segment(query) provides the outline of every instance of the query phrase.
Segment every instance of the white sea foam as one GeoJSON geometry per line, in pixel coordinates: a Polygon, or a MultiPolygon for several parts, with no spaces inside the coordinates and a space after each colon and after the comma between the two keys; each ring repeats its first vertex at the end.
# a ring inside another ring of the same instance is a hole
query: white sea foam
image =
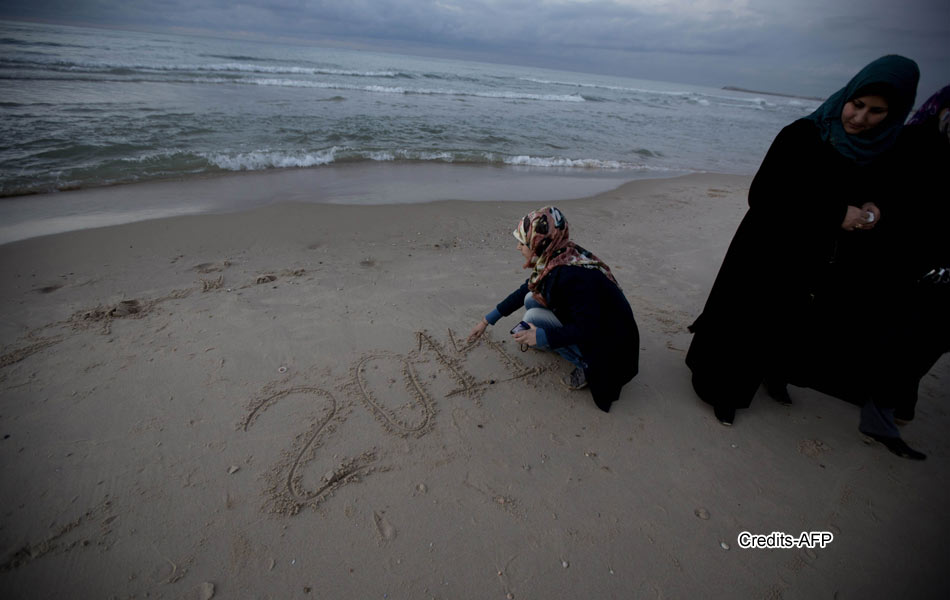
{"type": "Polygon", "coordinates": [[[510,165],[522,166],[545,167],[560,167],[594,169],[604,169],[613,170],[620,169],[635,168],[635,166],[617,161],[590,159],[572,159],[556,157],[543,157],[523,156],[514,156],[505,158],[503,162],[510,165]]]}
{"type": "Polygon", "coordinates": [[[383,162],[387,162],[396,160],[396,157],[394,153],[386,151],[371,151],[364,154],[367,159],[374,161],[383,162]]]}
{"type": "Polygon", "coordinates": [[[514,156],[505,158],[501,161],[506,165],[545,168],[571,169],[639,171],[664,173],[673,172],[681,172],[683,169],[676,169],[664,166],[632,163],[621,161],[594,159],[573,159],[553,157],[514,156]]]}
{"type": "Polygon", "coordinates": [[[449,152],[422,152],[418,153],[418,160],[433,161],[454,162],[457,157],[449,152]]]}
{"type": "Polygon", "coordinates": [[[599,159],[576,159],[556,157],[516,156],[505,156],[490,152],[471,152],[455,153],[444,151],[429,152],[406,149],[371,151],[360,151],[349,148],[333,147],[328,149],[309,153],[288,153],[265,151],[258,151],[234,154],[216,153],[202,153],[201,156],[219,168],[234,171],[248,171],[278,168],[297,168],[329,165],[342,159],[351,160],[367,160],[377,162],[389,162],[399,160],[452,163],[457,162],[469,162],[543,168],[556,168],[600,170],[670,171],[665,167],[599,159]]]}
{"type": "Polygon", "coordinates": [[[219,168],[234,171],[245,171],[262,170],[272,168],[284,168],[307,167],[326,165],[334,162],[337,148],[335,147],[330,149],[313,153],[290,154],[279,152],[259,151],[230,155],[219,153],[203,153],[202,156],[219,168]]]}

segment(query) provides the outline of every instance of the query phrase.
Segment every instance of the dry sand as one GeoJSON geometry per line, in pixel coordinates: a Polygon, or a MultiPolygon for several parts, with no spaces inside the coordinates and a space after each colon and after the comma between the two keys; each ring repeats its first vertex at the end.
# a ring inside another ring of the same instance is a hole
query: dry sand
{"type": "Polygon", "coordinates": [[[377,207],[286,203],[239,213],[177,217],[53,235],[0,246],[0,344],[0,597],[7,598],[713,598],[861,598],[938,595],[950,587],[944,555],[947,535],[949,361],[945,357],[923,381],[917,420],[903,429],[907,441],[930,455],[923,464],[899,459],[857,433],[857,408],[811,391],[792,387],[795,406],[783,407],[761,394],[732,428],[723,428],[692,392],[683,358],[690,339],[685,327],[698,314],[745,205],[748,177],[697,175],[631,183],[592,198],[557,202],[571,223],[572,237],[608,261],[626,291],[641,328],[641,371],[607,415],[596,409],[587,392],[569,392],[555,382],[569,367],[545,352],[521,353],[505,334],[518,316],[503,320],[474,348],[462,343],[471,326],[525,278],[510,228],[535,203],[457,201],[377,207]],[[831,531],[835,540],[823,549],[741,550],[736,537],[741,533],[831,531]]]}

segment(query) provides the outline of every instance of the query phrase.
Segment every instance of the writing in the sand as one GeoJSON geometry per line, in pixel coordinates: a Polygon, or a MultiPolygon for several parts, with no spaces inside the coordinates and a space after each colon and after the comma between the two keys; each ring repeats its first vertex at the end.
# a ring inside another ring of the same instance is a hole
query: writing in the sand
{"type": "MultiPolygon", "coordinates": [[[[419,373],[418,366],[433,359],[442,367],[429,377],[436,380],[438,372],[447,372],[452,380],[451,387],[439,394],[447,398],[463,395],[477,403],[488,387],[539,375],[543,367],[530,367],[506,351],[503,345],[486,336],[473,344],[461,345],[449,329],[447,346],[425,331],[416,332],[417,347],[405,355],[382,351],[365,354],[354,363],[348,379],[339,389],[348,397],[363,405],[387,431],[401,437],[422,437],[433,428],[436,408],[430,386],[419,373]],[[477,378],[465,366],[466,359],[476,347],[484,347],[504,365],[505,375],[500,377],[477,378]],[[408,402],[396,409],[394,400],[403,393],[394,389],[395,378],[381,379],[374,372],[395,370],[401,373],[408,402]]],[[[328,434],[345,420],[343,405],[331,391],[316,386],[297,386],[280,390],[253,401],[242,424],[243,431],[248,431],[268,408],[289,396],[308,395],[325,402],[327,409],[321,417],[309,423],[306,431],[296,437],[293,446],[284,453],[285,458],[271,472],[268,491],[270,509],[280,513],[295,514],[305,506],[316,507],[340,487],[369,475],[377,468],[378,457],[376,449],[364,450],[341,460],[314,485],[304,486],[301,468],[315,459],[328,434]]]]}

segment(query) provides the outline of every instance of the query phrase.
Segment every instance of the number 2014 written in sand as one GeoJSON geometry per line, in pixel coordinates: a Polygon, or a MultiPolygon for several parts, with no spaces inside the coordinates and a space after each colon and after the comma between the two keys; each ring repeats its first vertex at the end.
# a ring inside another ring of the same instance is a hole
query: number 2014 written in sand
{"type": "MultiPolygon", "coordinates": [[[[537,375],[543,371],[542,367],[529,367],[486,335],[476,344],[460,346],[449,329],[450,350],[424,331],[417,332],[418,347],[406,355],[384,352],[365,354],[353,366],[349,380],[341,388],[349,396],[357,398],[387,431],[401,437],[422,437],[431,430],[436,412],[434,398],[415,366],[431,357],[451,376],[457,386],[444,394],[446,398],[464,394],[477,402],[488,387],[537,375]],[[410,403],[418,409],[418,417],[414,419],[402,418],[377,396],[369,372],[381,363],[400,366],[410,403]],[[465,369],[464,360],[471,350],[483,343],[504,365],[508,377],[479,379],[465,369]]],[[[264,412],[284,398],[295,395],[313,396],[322,399],[328,407],[322,417],[311,423],[274,471],[268,491],[271,507],[276,513],[295,514],[307,504],[315,508],[336,490],[373,472],[378,458],[375,450],[368,450],[343,460],[324,475],[316,485],[305,486],[301,472],[304,465],[312,461],[326,438],[345,418],[342,405],[330,391],[317,387],[299,386],[281,390],[253,402],[240,428],[247,432],[264,412]]]]}

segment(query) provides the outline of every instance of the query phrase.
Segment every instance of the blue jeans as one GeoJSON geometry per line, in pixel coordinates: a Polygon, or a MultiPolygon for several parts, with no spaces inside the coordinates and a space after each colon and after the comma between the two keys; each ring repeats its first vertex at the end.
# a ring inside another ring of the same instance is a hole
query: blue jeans
{"type": "Polygon", "coordinates": [[[869,400],[862,406],[860,414],[859,430],[863,433],[892,438],[901,438],[900,433],[894,421],[894,409],[887,409],[878,407],[873,400],[869,400]]]}
{"type": "MultiPolygon", "coordinates": [[[[563,327],[563,325],[551,310],[544,307],[534,298],[533,294],[529,292],[525,297],[524,305],[526,309],[523,320],[548,333],[552,331],[563,327]]],[[[536,346],[539,350],[551,351],[555,352],[579,368],[586,369],[587,365],[577,344],[553,349],[548,346],[536,346]]]]}

